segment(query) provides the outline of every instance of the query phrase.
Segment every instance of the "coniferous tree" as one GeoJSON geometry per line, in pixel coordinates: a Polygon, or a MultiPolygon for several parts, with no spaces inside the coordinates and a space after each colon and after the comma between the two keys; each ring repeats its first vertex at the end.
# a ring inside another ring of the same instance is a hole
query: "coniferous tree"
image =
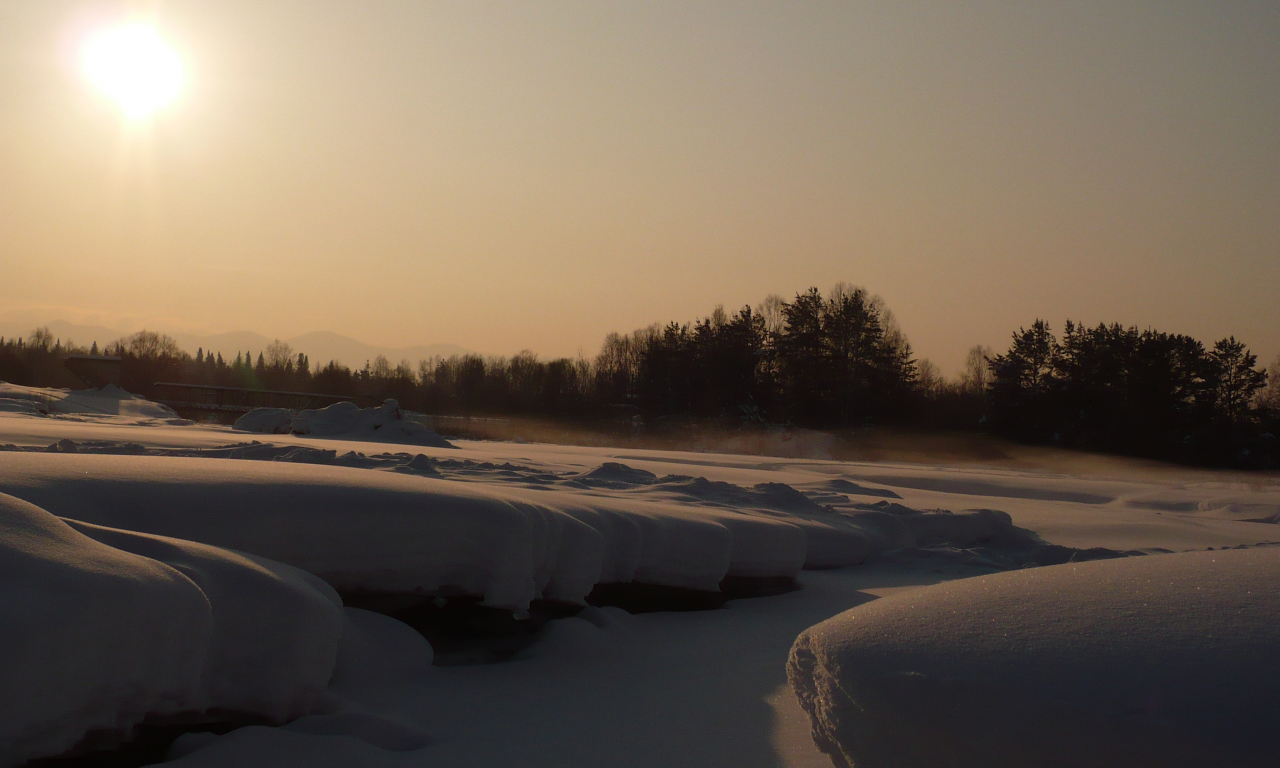
{"type": "Polygon", "coordinates": [[[1054,374],[1060,355],[1060,346],[1045,320],[1036,320],[1030,329],[1021,329],[1014,335],[1010,350],[991,359],[990,365],[993,378],[990,393],[997,427],[1026,439],[1045,439],[1052,434],[1053,411],[1051,399],[1055,383],[1054,374]]]}
{"type": "Polygon", "coordinates": [[[1255,368],[1257,360],[1255,355],[1249,352],[1244,345],[1233,337],[1216,342],[1213,350],[1209,355],[1216,381],[1215,401],[1219,415],[1228,424],[1236,424],[1248,418],[1250,405],[1257,391],[1266,385],[1267,375],[1265,371],[1255,368]]]}
{"type": "Polygon", "coordinates": [[[829,389],[827,358],[827,346],[823,329],[824,300],[817,288],[811,288],[783,306],[782,311],[784,319],[783,331],[775,341],[779,369],[782,398],[788,403],[790,415],[800,423],[814,425],[821,424],[824,396],[829,389]]]}
{"type": "Polygon", "coordinates": [[[1060,344],[1041,320],[1031,327],[1016,334],[1008,351],[991,359],[992,380],[988,392],[995,429],[1020,439],[1057,441],[1073,447],[1195,461],[1220,461],[1238,451],[1255,416],[1250,406],[1266,375],[1255,367],[1256,357],[1234,338],[1219,341],[1211,351],[1191,337],[1111,324],[1088,328],[1068,321],[1060,344]]]}

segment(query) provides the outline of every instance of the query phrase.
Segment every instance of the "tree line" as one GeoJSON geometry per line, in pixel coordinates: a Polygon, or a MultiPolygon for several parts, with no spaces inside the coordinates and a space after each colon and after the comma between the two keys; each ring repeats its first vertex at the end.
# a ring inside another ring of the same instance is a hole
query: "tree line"
{"type": "MultiPolygon", "coordinates": [[[[936,430],[984,430],[1020,441],[1201,463],[1273,467],[1280,457],[1280,358],[1265,372],[1243,344],[1230,337],[1208,346],[1188,336],[1113,324],[1090,328],[1068,321],[1060,339],[1043,319],[1015,332],[1005,352],[974,346],[958,379],[945,379],[930,361],[917,358],[884,301],[862,288],[841,283],[825,294],[814,287],[788,300],[776,295],[730,314],[720,307],[693,322],[657,324],[626,334],[609,333],[596,356],[544,360],[528,350],[507,358],[464,355],[393,364],[381,355],[357,370],[333,361],[320,367],[279,340],[262,350],[187,354],[170,337],[146,330],[108,344],[102,351],[123,358],[123,387],[148,396],[158,381],[311,392],[379,400],[392,396],[410,410],[443,415],[514,415],[643,425],[660,430],[667,423],[711,422],[729,429],[769,423],[838,430],[884,425],[936,430]]],[[[44,386],[73,386],[60,361],[67,354],[99,351],[52,338],[45,328],[24,339],[0,340],[0,380],[44,386]]]]}
{"type": "Polygon", "coordinates": [[[1249,463],[1252,453],[1276,454],[1274,431],[1280,411],[1280,357],[1269,373],[1258,368],[1256,356],[1232,336],[1209,347],[1189,336],[1111,324],[1090,328],[1067,321],[1060,340],[1043,320],[1038,321],[1014,334],[1009,350],[989,359],[991,378],[985,391],[994,430],[1024,441],[1054,443],[1078,448],[1187,461],[1249,463]]]}

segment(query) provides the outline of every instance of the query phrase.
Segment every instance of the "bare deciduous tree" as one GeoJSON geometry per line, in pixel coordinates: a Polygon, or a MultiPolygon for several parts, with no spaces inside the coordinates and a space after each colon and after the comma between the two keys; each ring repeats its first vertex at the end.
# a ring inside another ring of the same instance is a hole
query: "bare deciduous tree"
{"type": "Polygon", "coordinates": [[[1267,410],[1280,417],[1280,355],[1279,353],[1267,369],[1267,385],[1257,393],[1256,404],[1259,408],[1267,410]]]}
{"type": "Polygon", "coordinates": [[[287,367],[291,367],[294,357],[294,352],[289,344],[278,339],[274,339],[272,343],[267,346],[265,353],[265,361],[267,366],[274,369],[283,369],[287,367]]]}
{"type": "Polygon", "coordinates": [[[786,304],[785,298],[777,294],[770,294],[756,307],[756,313],[764,319],[766,333],[771,339],[782,332],[785,326],[785,317],[783,309],[786,304]]]}
{"type": "Polygon", "coordinates": [[[41,327],[33,330],[28,337],[28,348],[35,349],[46,351],[50,350],[54,345],[54,337],[48,327],[41,327]]]}
{"type": "Polygon", "coordinates": [[[986,391],[991,381],[991,374],[989,362],[994,355],[994,351],[991,347],[983,345],[976,345],[968,351],[960,382],[962,391],[971,394],[980,394],[986,391]]]}
{"type": "Polygon", "coordinates": [[[181,358],[183,353],[176,340],[167,335],[145,330],[141,330],[114,343],[117,353],[121,352],[143,360],[176,359],[181,358]]]}
{"type": "Polygon", "coordinates": [[[930,360],[921,358],[917,362],[917,381],[921,393],[928,397],[937,397],[946,390],[947,385],[939,367],[930,360]]]}

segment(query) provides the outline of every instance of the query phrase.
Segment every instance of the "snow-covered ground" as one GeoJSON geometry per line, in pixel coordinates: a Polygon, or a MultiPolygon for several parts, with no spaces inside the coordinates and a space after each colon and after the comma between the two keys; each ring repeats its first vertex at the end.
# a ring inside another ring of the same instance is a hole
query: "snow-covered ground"
{"type": "Polygon", "coordinates": [[[1280,754],[1276,693],[1280,688],[1280,594],[1274,583],[1280,568],[1280,547],[1127,558],[1015,571],[949,583],[855,608],[805,631],[794,646],[788,667],[792,683],[815,724],[815,736],[843,767],[900,768],[1062,765],[1108,768],[1141,765],[1187,768],[1215,765],[1249,768],[1275,765],[1280,754]]]}
{"type": "Polygon", "coordinates": [[[126,425],[186,425],[192,423],[181,418],[170,408],[134,395],[111,384],[100,389],[73,390],[29,387],[0,382],[0,413],[53,417],[57,419],[126,425]]]}
{"type": "MultiPolygon", "coordinates": [[[[1176,561],[1182,553],[1280,542],[1280,504],[1278,478],[1101,462],[1088,474],[506,443],[452,441],[453,447],[360,440],[356,435],[260,434],[186,423],[138,401],[113,397],[124,409],[94,416],[69,410],[88,397],[8,388],[12,403],[47,403],[44,409],[13,405],[0,418],[0,493],[26,502],[0,544],[31,552],[31,526],[67,547],[99,547],[128,560],[121,573],[185,573],[191,598],[202,593],[215,608],[253,580],[235,569],[249,567],[297,586],[308,572],[324,580],[306,588],[281,586],[278,594],[411,595],[473,598],[522,618],[535,600],[581,606],[596,585],[631,582],[711,592],[727,579],[752,584],[797,579],[799,591],[730,601],[722,610],[628,614],[615,607],[594,607],[545,625],[534,644],[499,664],[430,667],[431,650],[417,633],[388,618],[348,607],[337,649],[315,628],[312,655],[337,654],[328,695],[315,699],[313,661],[263,684],[274,695],[222,704],[198,684],[145,680],[164,702],[118,695],[121,681],[107,681],[89,696],[100,729],[102,703],[117,695],[124,728],[143,716],[214,706],[276,723],[298,713],[272,701],[311,701],[312,714],[283,728],[256,724],[223,736],[185,735],[170,750],[178,765],[830,766],[811,741],[810,720],[787,684],[787,654],[805,629],[869,601],[910,607],[913,594],[934,613],[947,606],[927,586],[1035,564],[1048,580],[1056,570],[1176,561]],[[176,541],[234,562],[191,574],[176,541]]],[[[227,631],[215,612],[206,629],[166,645],[237,648],[249,622],[222,609],[227,631]]],[[[35,754],[29,744],[70,746],[66,705],[57,726],[55,740],[0,734],[20,758],[35,754]]],[[[0,603],[8,624],[34,599],[7,570],[0,603]]],[[[277,623],[263,625],[261,660],[297,641],[277,623]]],[[[299,597],[313,627],[333,626],[322,601],[299,597]]],[[[75,655],[94,645],[85,632],[80,645],[50,646],[55,654],[75,655]]],[[[29,684],[67,687],[62,678],[36,678],[29,684]]],[[[5,687],[0,706],[18,707],[5,687]]]]}

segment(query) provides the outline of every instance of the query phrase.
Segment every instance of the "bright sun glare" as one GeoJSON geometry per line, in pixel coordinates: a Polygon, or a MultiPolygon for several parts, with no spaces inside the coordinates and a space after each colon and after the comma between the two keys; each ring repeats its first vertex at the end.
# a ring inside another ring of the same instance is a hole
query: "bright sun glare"
{"type": "Polygon", "coordinates": [[[117,104],[127,116],[133,119],[143,119],[174,100],[182,86],[183,74],[181,62],[174,49],[161,38],[153,27],[141,22],[135,22],[109,28],[98,32],[90,37],[83,48],[81,60],[85,74],[94,85],[117,104]]]}

